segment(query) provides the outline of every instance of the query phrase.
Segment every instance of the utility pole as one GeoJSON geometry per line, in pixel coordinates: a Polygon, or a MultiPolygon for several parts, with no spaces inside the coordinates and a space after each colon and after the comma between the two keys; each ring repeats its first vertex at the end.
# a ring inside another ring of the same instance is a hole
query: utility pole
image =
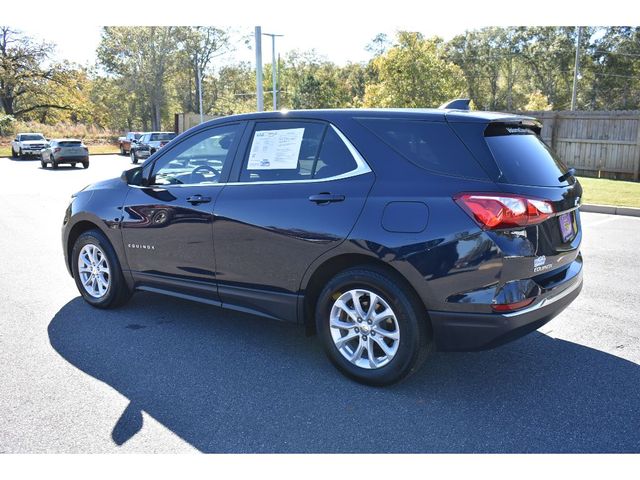
{"type": "Polygon", "coordinates": [[[578,78],[580,66],[580,45],[581,39],[582,27],[578,27],[576,46],[576,52],[574,70],[573,88],[572,93],[571,110],[573,111],[576,109],[577,91],[578,78]]]}
{"type": "Polygon", "coordinates": [[[280,34],[276,34],[262,33],[266,36],[270,36],[272,40],[272,86],[273,106],[273,110],[276,111],[277,109],[277,70],[276,66],[275,43],[275,37],[280,37],[284,36],[280,34]]]}
{"type": "Polygon", "coordinates": [[[202,83],[200,66],[198,60],[197,54],[196,54],[195,58],[196,62],[197,72],[198,89],[199,103],[200,123],[204,122],[203,112],[202,89],[202,83]]]}
{"type": "Polygon", "coordinates": [[[255,29],[256,62],[256,75],[257,97],[257,111],[260,112],[264,110],[263,102],[264,100],[262,73],[262,54],[261,37],[262,35],[261,30],[261,26],[256,26],[255,29]]]}

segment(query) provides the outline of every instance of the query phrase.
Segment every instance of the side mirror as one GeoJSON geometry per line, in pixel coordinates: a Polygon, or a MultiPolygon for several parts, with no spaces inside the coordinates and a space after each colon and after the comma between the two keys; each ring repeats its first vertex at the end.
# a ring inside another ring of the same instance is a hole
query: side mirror
{"type": "Polygon", "coordinates": [[[132,169],[126,170],[122,172],[121,177],[122,180],[129,185],[134,185],[139,186],[143,185],[142,167],[137,167],[132,169]]]}

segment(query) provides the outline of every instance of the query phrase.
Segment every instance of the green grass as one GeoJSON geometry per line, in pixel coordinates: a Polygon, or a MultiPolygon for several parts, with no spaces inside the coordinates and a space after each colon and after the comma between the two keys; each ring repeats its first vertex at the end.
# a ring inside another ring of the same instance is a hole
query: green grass
{"type": "Polygon", "coordinates": [[[109,144],[100,144],[98,145],[88,145],[90,155],[91,154],[119,154],[119,148],[117,145],[109,144]]]}
{"type": "Polygon", "coordinates": [[[636,182],[580,177],[579,180],[583,188],[583,203],[634,207],[640,207],[640,182],[636,182]]]}

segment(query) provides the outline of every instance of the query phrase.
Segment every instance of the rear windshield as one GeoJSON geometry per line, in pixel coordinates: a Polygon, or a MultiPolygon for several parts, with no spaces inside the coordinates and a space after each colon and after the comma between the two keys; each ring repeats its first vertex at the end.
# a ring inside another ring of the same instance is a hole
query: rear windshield
{"type": "Polygon", "coordinates": [[[501,172],[498,181],[502,183],[541,186],[563,186],[568,185],[567,180],[561,181],[558,179],[567,172],[567,168],[553,152],[544,144],[536,133],[530,129],[517,126],[512,126],[501,124],[491,124],[485,132],[485,138],[494,159],[501,172]]]}
{"type": "Polygon", "coordinates": [[[150,141],[168,141],[174,138],[177,135],[174,133],[153,133],[155,134],[151,134],[150,141]]]}
{"type": "Polygon", "coordinates": [[[45,140],[45,138],[41,135],[21,135],[20,140],[23,141],[30,141],[45,140]]]}
{"type": "Polygon", "coordinates": [[[61,141],[57,144],[61,147],[73,147],[80,146],[82,145],[80,141],[61,141]]]}
{"type": "Polygon", "coordinates": [[[465,146],[446,123],[415,120],[397,119],[383,119],[361,118],[357,120],[398,153],[414,164],[427,170],[442,174],[471,178],[486,179],[487,175],[465,146]]]}

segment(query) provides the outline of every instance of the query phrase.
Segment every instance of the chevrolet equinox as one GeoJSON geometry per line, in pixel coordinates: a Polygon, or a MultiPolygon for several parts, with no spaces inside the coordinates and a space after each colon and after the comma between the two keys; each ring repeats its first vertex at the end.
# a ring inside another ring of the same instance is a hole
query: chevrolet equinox
{"type": "Polygon", "coordinates": [[[578,295],[582,286],[581,228],[579,210],[582,186],[540,138],[541,126],[535,119],[517,115],[446,108],[442,109],[354,109],[252,113],[215,119],[186,131],[121,177],[93,184],[74,195],[65,215],[62,238],[66,264],[83,298],[94,307],[111,308],[123,304],[136,289],[155,292],[303,325],[320,339],[332,364],[356,381],[376,385],[392,384],[416,370],[431,349],[466,351],[491,348],[539,328],[567,307],[578,295]]]}

